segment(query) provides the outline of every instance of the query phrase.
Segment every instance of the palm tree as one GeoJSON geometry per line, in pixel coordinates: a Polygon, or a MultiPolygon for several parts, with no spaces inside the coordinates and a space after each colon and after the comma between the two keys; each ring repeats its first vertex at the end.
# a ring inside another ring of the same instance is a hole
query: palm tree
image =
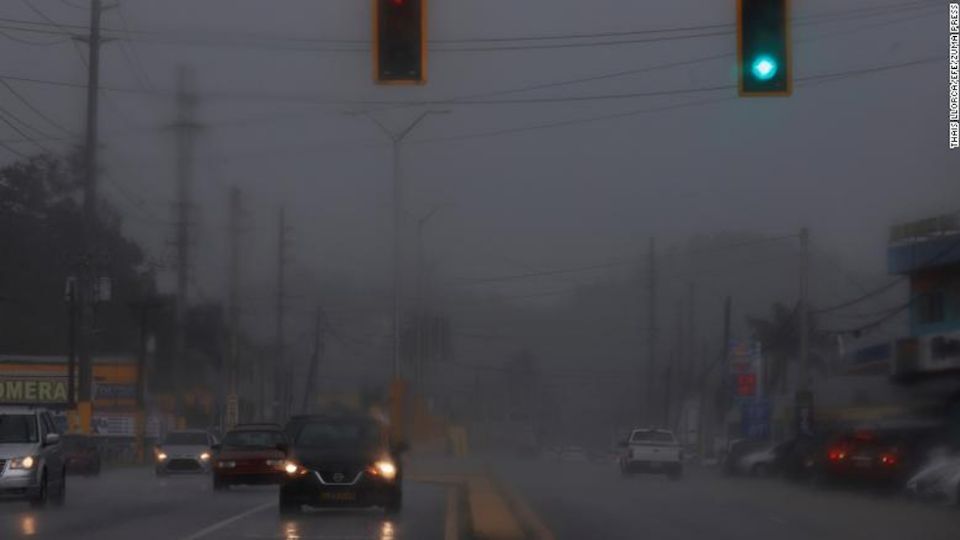
{"type": "MultiPolygon", "coordinates": [[[[786,392],[787,373],[790,362],[797,360],[800,353],[800,327],[799,306],[788,307],[779,301],[772,305],[769,318],[747,317],[747,322],[755,339],[761,343],[764,357],[766,361],[765,378],[765,386],[772,391],[786,392]]],[[[809,350],[808,354],[811,369],[816,370],[822,374],[827,374],[826,356],[830,343],[828,335],[817,330],[812,315],[808,314],[809,350]]]]}

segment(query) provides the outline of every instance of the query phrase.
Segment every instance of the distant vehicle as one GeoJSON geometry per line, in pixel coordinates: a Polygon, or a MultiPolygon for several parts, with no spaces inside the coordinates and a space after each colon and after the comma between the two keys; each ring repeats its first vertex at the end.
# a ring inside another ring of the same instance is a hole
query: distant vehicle
{"type": "Polygon", "coordinates": [[[626,441],[621,442],[621,447],[625,448],[625,452],[620,461],[620,472],[625,476],[640,472],[657,473],[666,473],[670,479],[678,479],[682,476],[683,468],[682,464],[683,456],[682,450],[672,431],[666,429],[651,428],[647,429],[635,429],[626,441]]]}
{"type": "Polygon", "coordinates": [[[51,500],[56,504],[63,504],[66,493],[66,469],[60,436],[49,412],[39,408],[9,406],[0,408],[0,498],[26,499],[34,506],[41,507],[51,500]]]}
{"type": "Polygon", "coordinates": [[[279,496],[279,509],[282,515],[298,513],[304,505],[316,507],[361,507],[380,506],[390,513],[399,512],[402,506],[402,488],[403,472],[399,456],[406,448],[406,444],[389,445],[381,425],[370,417],[358,415],[320,415],[296,419],[296,425],[293,429],[288,425],[287,433],[293,432],[291,455],[285,465],[285,477],[281,485],[279,496]]]}
{"type": "Polygon", "coordinates": [[[283,478],[285,461],[289,447],[287,438],[279,425],[262,424],[238,425],[226,434],[221,443],[214,445],[213,486],[215,490],[228,489],[231,485],[250,484],[279,484],[283,478]]]}
{"type": "Polygon", "coordinates": [[[101,455],[95,438],[86,434],[73,433],[62,436],[64,456],[68,474],[99,475],[101,471],[101,455]]]}
{"type": "Polygon", "coordinates": [[[212,448],[216,443],[215,437],[203,430],[170,431],[155,449],[155,472],[157,476],[162,476],[172,473],[208,473],[211,469],[212,448]]]}
{"type": "Polygon", "coordinates": [[[954,505],[960,505],[960,455],[938,457],[929,461],[906,482],[905,489],[908,495],[916,499],[932,501],[942,501],[954,505]]]}
{"type": "Polygon", "coordinates": [[[769,443],[761,440],[749,439],[734,439],[729,442],[722,457],[721,467],[723,472],[730,475],[737,474],[742,474],[745,472],[741,468],[740,462],[742,458],[750,454],[768,447],[769,443]]]}

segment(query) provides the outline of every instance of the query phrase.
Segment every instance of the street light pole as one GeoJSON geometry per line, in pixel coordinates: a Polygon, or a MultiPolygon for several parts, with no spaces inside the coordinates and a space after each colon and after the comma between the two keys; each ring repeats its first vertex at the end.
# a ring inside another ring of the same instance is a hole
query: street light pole
{"type": "Polygon", "coordinates": [[[402,130],[398,132],[392,131],[382,122],[367,111],[352,114],[362,114],[371,120],[390,140],[392,145],[393,219],[393,333],[392,358],[394,379],[401,379],[402,371],[400,354],[401,312],[401,289],[400,285],[401,249],[400,235],[403,199],[402,184],[402,158],[401,153],[403,140],[428,116],[435,114],[448,114],[447,110],[425,110],[402,130]]]}

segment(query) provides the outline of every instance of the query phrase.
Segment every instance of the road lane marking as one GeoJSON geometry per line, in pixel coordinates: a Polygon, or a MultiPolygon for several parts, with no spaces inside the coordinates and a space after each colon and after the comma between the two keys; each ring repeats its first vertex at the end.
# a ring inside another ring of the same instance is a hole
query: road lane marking
{"type": "Polygon", "coordinates": [[[532,536],[536,540],[555,540],[556,537],[539,516],[516,490],[509,487],[503,482],[496,478],[496,485],[510,505],[512,509],[524,527],[532,536]]]}
{"type": "Polygon", "coordinates": [[[475,537],[485,539],[510,540],[522,540],[525,536],[519,519],[512,510],[510,505],[500,490],[496,488],[491,477],[487,476],[473,476],[467,482],[467,496],[472,532],[475,537]]]}
{"type": "Polygon", "coordinates": [[[189,536],[183,538],[180,540],[197,540],[228,526],[238,521],[272,507],[276,506],[276,502],[268,502],[216,523],[205,528],[189,536]]]}

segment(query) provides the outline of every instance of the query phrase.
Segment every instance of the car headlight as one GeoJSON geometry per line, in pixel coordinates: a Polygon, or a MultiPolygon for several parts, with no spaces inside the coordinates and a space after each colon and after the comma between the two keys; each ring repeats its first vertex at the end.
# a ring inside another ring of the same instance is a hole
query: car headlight
{"type": "Polygon", "coordinates": [[[162,452],[158,452],[156,457],[158,461],[163,461],[167,459],[167,454],[161,451],[162,452]]]}
{"type": "Polygon", "coordinates": [[[207,461],[210,459],[210,455],[208,452],[204,452],[200,454],[199,458],[203,461],[207,461]]]}
{"type": "Polygon", "coordinates": [[[299,474],[306,474],[306,469],[302,468],[299,464],[293,461],[285,461],[283,467],[284,471],[289,475],[293,476],[299,474]]]}
{"type": "Polygon", "coordinates": [[[227,460],[228,461],[218,461],[217,463],[217,467],[220,468],[235,468],[236,466],[236,462],[227,460]]]}
{"type": "Polygon", "coordinates": [[[33,468],[36,463],[37,459],[31,456],[25,456],[27,457],[15,458],[10,461],[9,468],[14,469],[28,470],[33,468]]]}
{"type": "Polygon", "coordinates": [[[397,474],[397,470],[396,466],[392,461],[386,460],[381,460],[374,463],[372,472],[388,480],[393,480],[397,474]]]}

